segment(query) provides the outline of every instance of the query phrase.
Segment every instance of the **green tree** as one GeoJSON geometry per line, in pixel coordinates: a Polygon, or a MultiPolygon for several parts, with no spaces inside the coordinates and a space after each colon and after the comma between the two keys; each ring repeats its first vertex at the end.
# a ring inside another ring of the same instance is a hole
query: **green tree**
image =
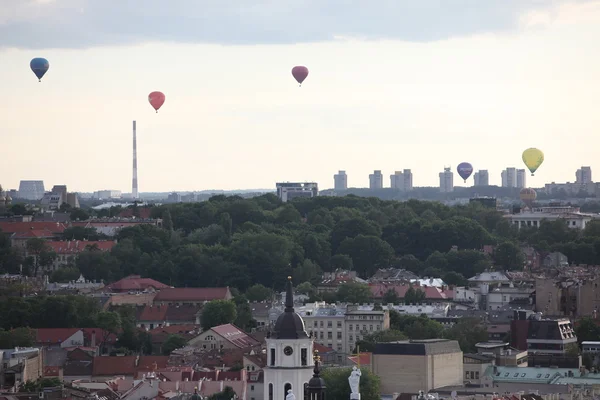
{"type": "Polygon", "coordinates": [[[445,331],[445,337],[448,339],[458,340],[461,350],[465,353],[473,353],[477,351],[475,345],[477,343],[487,341],[488,335],[486,328],[480,324],[479,320],[469,318],[462,320],[445,331]]]}
{"type": "Polygon", "coordinates": [[[338,251],[341,254],[346,254],[350,256],[353,262],[354,268],[361,277],[366,279],[378,270],[378,268],[389,268],[394,255],[394,250],[389,244],[378,237],[359,234],[353,238],[347,238],[343,240],[339,246],[338,251]]]}
{"type": "Polygon", "coordinates": [[[232,301],[228,300],[214,300],[205,304],[202,314],[201,319],[202,326],[205,331],[213,327],[234,322],[237,316],[236,304],[232,301]]]}
{"type": "Polygon", "coordinates": [[[337,297],[339,301],[354,304],[359,304],[368,303],[372,296],[370,288],[368,285],[354,282],[348,282],[339,286],[337,293],[337,297]]]}
{"type": "Polygon", "coordinates": [[[384,304],[390,304],[388,303],[397,304],[401,301],[395,289],[391,288],[384,293],[383,298],[382,300],[384,304]]]}
{"type": "Polygon", "coordinates": [[[120,331],[121,327],[121,320],[120,315],[116,312],[108,311],[104,311],[97,314],[97,321],[96,325],[103,330],[103,334],[101,343],[99,345],[100,349],[104,349],[104,347],[108,338],[111,334],[116,335],[120,331]]]}
{"type": "Polygon", "coordinates": [[[246,297],[249,301],[254,302],[258,302],[267,300],[271,300],[273,296],[273,291],[261,284],[255,284],[247,289],[246,293],[246,297]]]}
{"type": "Polygon", "coordinates": [[[77,268],[71,267],[63,267],[53,271],[49,279],[51,282],[55,282],[64,283],[76,280],[80,277],[80,272],[77,268]]]}
{"type": "Polygon", "coordinates": [[[208,396],[208,400],[229,400],[233,399],[237,395],[236,394],[232,387],[228,386],[225,386],[223,390],[223,391],[216,393],[212,395],[208,396]]]}
{"type": "Polygon", "coordinates": [[[73,221],[84,221],[88,220],[90,216],[89,215],[86,211],[80,208],[73,208],[75,209],[71,209],[70,216],[70,220],[73,221]]]}
{"type": "Polygon", "coordinates": [[[353,264],[352,259],[349,255],[345,254],[337,254],[332,256],[330,260],[331,270],[335,271],[336,270],[353,270],[353,264]]]}
{"type": "Polygon", "coordinates": [[[498,269],[511,270],[522,270],[524,265],[524,256],[522,251],[520,247],[516,244],[512,242],[503,242],[494,248],[493,257],[494,261],[498,269]]]}
{"type": "Polygon", "coordinates": [[[179,335],[169,335],[165,341],[162,346],[162,351],[164,355],[170,355],[172,351],[177,349],[182,348],[187,344],[187,340],[179,335]]]}
{"type": "Polygon", "coordinates": [[[403,301],[407,304],[421,304],[426,298],[426,293],[419,288],[415,290],[411,285],[408,290],[406,292],[403,301]]]}
{"type": "MultiPolygon", "coordinates": [[[[351,372],[351,368],[327,368],[323,370],[321,375],[325,381],[327,389],[327,397],[331,399],[346,399],[350,398],[350,387],[348,383],[348,378],[351,372]]],[[[359,386],[359,390],[361,394],[361,400],[380,400],[380,378],[374,374],[369,370],[365,368],[361,368],[361,377],[359,386]]]]}
{"type": "MultiPolygon", "coordinates": [[[[405,333],[397,330],[390,329],[388,330],[384,330],[372,333],[373,334],[366,335],[360,340],[358,340],[356,344],[360,351],[373,352],[375,348],[376,343],[387,343],[402,340],[408,339],[405,333]]],[[[356,347],[353,352],[357,352],[356,347]]]]}
{"type": "Polygon", "coordinates": [[[46,241],[44,239],[36,238],[32,238],[27,240],[26,245],[27,254],[33,258],[33,269],[32,274],[36,276],[40,267],[47,267],[51,265],[56,258],[56,254],[51,247],[47,245],[46,241]]]}
{"type": "Polygon", "coordinates": [[[162,218],[163,228],[168,231],[172,231],[173,229],[173,223],[171,215],[169,209],[166,209],[163,213],[162,218]]]}
{"type": "Polygon", "coordinates": [[[303,282],[296,287],[296,291],[301,294],[304,294],[310,296],[314,295],[316,292],[316,287],[314,286],[309,282],[303,282]]]}
{"type": "Polygon", "coordinates": [[[592,318],[588,317],[582,317],[578,322],[577,326],[575,327],[575,331],[579,344],[584,341],[600,341],[600,326],[597,325],[592,318]]]}

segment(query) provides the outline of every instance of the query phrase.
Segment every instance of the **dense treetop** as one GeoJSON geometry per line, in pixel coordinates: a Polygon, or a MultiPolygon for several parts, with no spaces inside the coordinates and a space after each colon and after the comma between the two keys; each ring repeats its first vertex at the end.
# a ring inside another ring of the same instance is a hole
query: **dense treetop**
{"type": "MultiPolygon", "coordinates": [[[[317,283],[322,272],[339,268],[354,269],[362,278],[367,278],[379,268],[394,267],[405,268],[425,276],[442,277],[452,284],[463,284],[465,279],[493,266],[498,269],[522,269],[523,261],[520,244],[530,244],[543,251],[561,251],[574,263],[600,264],[600,221],[591,223],[584,231],[570,229],[562,221],[542,223],[540,228],[524,228],[519,231],[497,211],[477,204],[449,207],[437,202],[411,200],[400,202],[353,196],[300,199],[284,204],[272,193],[248,199],[235,196],[215,196],[204,202],[166,205],[153,207],[152,216],[164,218],[164,230],[147,224],[125,229],[118,234],[118,243],[109,254],[91,249],[80,255],[76,265],[58,272],[54,279],[76,279],[81,271],[87,279],[113,281],[130,274],[139,274],[176,286],[232,286],[244,291],[256,283],[268,289],[282,290],[287,276],[292,274],[295,282],[317,283]],[[481,252],[482,245],[497,245],[492,258],[481,252]]],[[[6,237],[0,237],[0,264],[5,272],[16,272],[20,257],[9,246],[10,242],[6,237]]],[[[94,233],[70,230],[69,237],[77,239],[87,238],[94,233]]],[[[255,289],[253,296],[260,296],[264,289],[255,289]]]]}

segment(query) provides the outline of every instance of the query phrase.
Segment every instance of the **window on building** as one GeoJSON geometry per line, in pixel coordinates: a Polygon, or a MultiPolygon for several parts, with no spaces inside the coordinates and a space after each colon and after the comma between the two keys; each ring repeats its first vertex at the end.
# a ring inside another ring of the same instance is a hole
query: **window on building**
{"type": "Polygon", "coordinates": [[[465,371],[465,379],[469,379],[469,371],[465,371]]]}
{"type": "Polygon", "coordinates": [[[318,321],[314,321],[314,327],[318,327],[318,321]]]}
{"type": "Polygon", "coordinates": [[[273,400],[273,384],[271,383],[269,383],[268,395],[268,399],[271,400],[273,400]]]}
{"type": "Polygon", "coordinates": [[[306,348],[302,348],[301,351],[301,365],[303,366],[307,366],[307,350],[306,348]]]}
{"type": "Polygon", "coordinates": [[[320,327],[324,327],[324,321],[320,321],[320,327]]]}
{"type": "Polygon", "coordinates": [[[287,395],[288,390],[291,390],[292,389],[292,385],[290,383],[286,383],[284,386],[284,398],[281,400],[285,400],[285,398],[287,395]]]}
{"type": "Polygon", "coordinates": [[[479,371],[476,371],[475,374],[475,379],[479,379],[479,371]]]}
{"type": "Polygon", "coordinates": [[[321,331],[320,334],[320,339],[324,339],[324,332],[321,331]]]}
{"type": "Polygon", "coordinates": [[[373,325],[369,325],[369,330],[372,331],[373,331],[373,325]]]}
{"type": "Polygon", "coordinates": [[[340,328],[342,327],[342,321],[337,321],[337,327],[340,328]]]}
{"type": "Polygon", "coordinates": [[[332,328],[332,321],[327,321],[327,326],[328,328],[332,328]]]}
{"type": "Polygon", "coordinates": [[[254,385],[251,385],[251,391],[254,391],[255,389],[254,385]]]}
{"type": "Polygon", "coordinates": [[[326,338],[331,339],[332,339],[332,332],[328,332],[328,337],[326,338]]]}
{"type": "Polygon", "coordinates": [[[337,338],[338,340],[342,339],[342,332],[337,332],[337,338]]]}
{"type": "Polygon", "coordinates": [[[351,323],[349,326],[349,331],[352,331],[353,330],[353,326],[351,323]]]}
{"type": "Polygon", "coordinates": [[[272,348],[270,350],[270,365],[273,366],[275,365],[275,350],[276,349],[272,348]]]}

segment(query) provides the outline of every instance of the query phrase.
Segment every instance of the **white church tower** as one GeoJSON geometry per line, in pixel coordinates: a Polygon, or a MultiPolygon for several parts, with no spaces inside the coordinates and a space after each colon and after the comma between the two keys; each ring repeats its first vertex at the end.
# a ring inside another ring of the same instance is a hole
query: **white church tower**
{"type": "Polygon", "coordinates": [[[286,292],[285,308],[284,313],[279,316],[273,330],[266,338],[267,356],[267,366],[264,370],[264,400],[285,400],[287,393],[290,388],[297,399],[304,399],[304,387],[311,379],[314,365],[313,354],[313,339],[307,334],[303,320],[295,311],[293,307],[293,291],[291,277],[288,277],[286,292]]]}

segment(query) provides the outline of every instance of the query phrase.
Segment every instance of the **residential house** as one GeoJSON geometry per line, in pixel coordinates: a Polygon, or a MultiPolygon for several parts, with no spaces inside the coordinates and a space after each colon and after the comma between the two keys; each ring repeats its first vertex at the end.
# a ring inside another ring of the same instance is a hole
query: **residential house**
{"type": "Polygon", "coordinates": [[[169,356],[101,356],[93,358],[93,363],[92,378],[98,381],[105,381],[110,379],[115,376],[121,376],[135,378],[143,373],[166,367],[168,362],[169,356]]]}
{"type": "Polygon", "coordinates": [[[330,292],[336,292],[340,285],[350,282],[362,283],[366,283],[366,281],[358,277],[357,276],[356,271],[341,270],[339,269],[333,272],[327,272],[323,273],[322,281],[317,285],[317,293],[330,292]]]}
{"type": "Polygon", "coordinates": [[[161,304],[159,303],[180,305],[187,304],[202,304],[214,300],[229,300],[233,298],[229,287],[222,287],[218,288],[167,288],[161,289],[159,293],[157,293],[154,299],[154,304],[161,304]]]}
{"type": "Polygon", "coordinates": [[[147,329],[151,329],[173,325],[200,325],[201,305],[192,304],[176,305],[164,305],[160,304],[152,304],[141,307],[138,307],[138,311],[136,317],[136,325],[140,328],[147,329]]]}
{"type": "Polygon", "coordinates": [[[48,240],[59,239],[61,238],[63,233],[66,228],[65,224],[57,222],[41,222],[29,221],[27,222],[0,222],[0,231],[9,236],[11,240],[11,246],[19,249],[25,251],[27,242],[29,239],[36,238],[48,240]]]}
{"type": "Polygon", "coordinates": [[[131,275],[106,286],[106,291],[113,293],[143,292],[152,292],[163,289],[169,288],[171,287],[167,285],[150,278],[143,278],[139,275],[131,275]]]}
{"type": "Polygon", "coordinates": [[[148,293],[121,293],[113,295],[109,297],[104,305],[104,310],[109,310],[114,307],[128,305],[136,306],[140,306],[149,305],[154,303],[154,299],[157,293],[155,292],[148,293]]]}
{"type": "Polygon", "coordinates": [[[30,380],[34,381],[43,376],[43,355],[38,348],[17,348],[0,350],[2,362],[0,366],[0,387],[7,389],[13,388],[17,389],[23,383],[30,380]]]}
{"type": "Polygon", "coordinates": [[[256,322],[259,329],[270,325],[271,322],[269,316],[269,312],[273,305],[271,302],[266,302],[250,302],[249,305],[252,315],[252,317],[256,322]]]}
{"type": "Polygon", "coordinates": [[[205,331],[195,338],[189,341],[189,345],[196,347],[209,350],[218,349],[228,349],[235,348],[244,349],[260,345],[260,343],[237,327],[232,324],[226,324],[217,326],[205,331]]]}
{"type": "Polygon", "coordinates": [[[66,360],[63,366],[63,379],[68,382],[79,380],[89,380],[92,378],[93,370],[93,365],[94,359],[97,354],[96,352],[92,352],[87,349],[77,348],[68,352],[67,355],[66,360]]]}
{"type": "Polygon", "coordinates": [[[148,332],[151,336],[153,351],[156,354],[162,354],[162,347],[166,340],[172,335],[177,335],[187,340],[190,340],[195,337],[200,333],[201,329],[200,325],[169,325],[171,326],[160,327],[153,329],[148,332]]]}
{"type": "Polygon", "coordinates": [[[413,284],[407,283],[393,283],[395,282],[387,283],[376,282],[369,284],[373,300],[381,300],[388,291],[392,290],[396,292],[397,296],[401,299],[405,298],[406,293],[411,287],[415,290],[420,290],[425,293],[425,298],[426,302],[445,301],[451,300],[454,295],[454,291],[445,286],[440,287],[430,286],[422,286],[417,283],[413,284]]]}
{"type": "Polygon", "coordinates": [[[65,348],[80,346],[84,346],[84,335],[82,330],[78,328],[40,328],[36,330],[36,337],[35,342],[36,346],[45,347],[48,349],[65,348]]]}
{"type": "Polygon", "coordinates": [[[95,250],[103,252],[109,252],[116,245],[116,241],[86,241],[72,240],[70,241],[46,241],[46,245],[55,252],[57,256],[53,264],[50,269],[55,270],[61,267],[70,265],[74,265],[79,254],[87,250],[95,250]]]}

